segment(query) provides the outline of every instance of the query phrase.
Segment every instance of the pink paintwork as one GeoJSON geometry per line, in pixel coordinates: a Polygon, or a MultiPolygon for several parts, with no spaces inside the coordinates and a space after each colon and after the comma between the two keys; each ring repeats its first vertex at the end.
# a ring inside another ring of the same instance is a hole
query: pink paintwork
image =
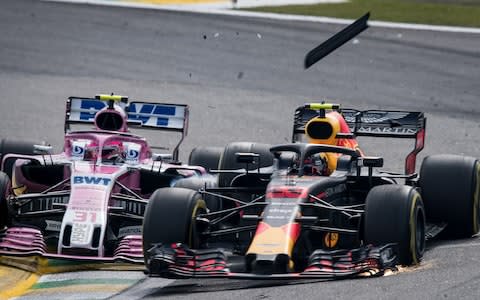
{"type": "MultiPolygon", "coordinates": [[[[144,209],[149,197],[157,187],[172,185],[181,178],[205,174],[205,168],[185,165],[176,162],[156,161],[152,158],[152,150],[145,138],[129,133],[127,125],[127,115],[121,106],[114,103],[113,107],[106,107],[95,113],[94,130],[86,131],[66,132],[63,152],[59,154],[29,155],[8,154],[3,157],[2,169],[7,159],[16,159],[12,175],[13,192],[7,202],[15,204],[14,226],[0,231],[0,255],[16,255],[20,256],[39,255],[49,258],[57,258],[111,262],[118,260],[143,264],[141,228],[144,209]],[[123,121],[116,131],[105,130],[98,122],[99,114],[118,116],[123,121]]],[[[67,115],[66,124],[71,121],[70,108],[67,102],[67,115]]],[[[186,132],[182,127],[182,135],[186,132]]]]}

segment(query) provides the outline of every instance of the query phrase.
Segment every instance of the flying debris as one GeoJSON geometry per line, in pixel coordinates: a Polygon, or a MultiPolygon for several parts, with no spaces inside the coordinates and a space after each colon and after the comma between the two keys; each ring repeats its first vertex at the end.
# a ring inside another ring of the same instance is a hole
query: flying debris
{"type": "Polygon", "coordinates": [[[371,13],[366,13],[366,14],[350,25],[345,28],[341,31],[330,38],[306,54],[304,65],[305,69],[307,69],[314,64],[341,46],[354,37],[368,28],[367,21],[371,13]]]}

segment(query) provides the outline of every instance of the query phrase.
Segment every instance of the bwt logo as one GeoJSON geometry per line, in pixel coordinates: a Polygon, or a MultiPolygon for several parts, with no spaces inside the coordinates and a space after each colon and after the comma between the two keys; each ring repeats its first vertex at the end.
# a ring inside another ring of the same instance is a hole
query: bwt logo
{"type": "Polygon", "coordinates": [[[106,103],[101,101],[95,100],[82,99],[80,107],[81,109],[92,110],[89,112],[80,112],[80,120],[84,120],[89,121],[94,119],[96,113],[100,110],[107,106],[107,104],[106,103]]]}
{"type": "Polygon", "coordinates": [[[108,185],[111,181],[111,179],[109,178],[100,177],[88,176],[74,176],[73,179],[73,183],[76,184],[85,184],[104,185],[108,185]]]}
{"type": "Polygon", "coordinates": [[[160,126],[168,126],[169,118],[164,116],[175,116],[176,112],[176,108],[172,106],[158,105],[143,103],[131,103],[128,108],[129,108],[128,119],[131,120],[141,121],[143,125],[144,124],[148,123],[151,117],[155,117],[154,121],[155,125],[160,126]]]}
{"type": "MultiPolygon", "coordinates": [[[[132,102],[128,107],[128,120],[139,121],[143,124],[162,126],[169,126],[169,118],[175,116],[177,111],[175,106],[136,102],[132,102]]],[[[93,121],[96,113],[106,107],[108,104],[102,101],[87,99],[82,99],[80,105],[80,109],[85,110],[80,112],[80,120],[89,121],[93,121]]]]}

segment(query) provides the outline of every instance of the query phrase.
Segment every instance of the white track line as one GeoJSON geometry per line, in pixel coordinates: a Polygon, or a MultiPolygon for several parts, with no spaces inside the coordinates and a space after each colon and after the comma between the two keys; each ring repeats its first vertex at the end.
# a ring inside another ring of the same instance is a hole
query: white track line
{"type": "Polygon", "coordinates": [[[449,244],[445,245],[437,246],[432,247],[430,250],[431,251],[439,249],[452,249],[459,248],[476,247],[480,247],[480,243],[476,242],[477,243],[471,243],[453,244],[449,244]]]}
{"type": "MultiPolygon", "coordinates": [[[[223,8],[218,8],[218,4],[180,5],[161,5],[126,2],[122,2],[103,0],[40,0],[48,2],[63,2],[109,6],[154,9],[161,10],[191,12],[206,14],[211,14],[237,16],[277,20],[310,22],[336,24],[340,24],[345,25],[350,24],[355,20],[324,17],[268,13],[232,10],[228,9],[232,5],[227,5],[223,8]]],[[[480,28],[465,27],[443,26],[405,23],[399,23],[379,21],[369,21],[368,25],[374,27],[415,30],[431,31],[461,33],[480,34],[480,28]]]]}

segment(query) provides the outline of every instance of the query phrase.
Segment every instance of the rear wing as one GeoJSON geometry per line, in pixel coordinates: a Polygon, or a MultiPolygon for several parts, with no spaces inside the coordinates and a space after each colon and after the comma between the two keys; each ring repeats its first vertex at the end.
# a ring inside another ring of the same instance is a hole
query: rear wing
{"type": "MultiPolygon", "coordinates": [[[[354,109],[340,109],[338,105],[327,104],[328,108],[338,111],[343,117],[351,132],[347,134],[343,133],[337,134],[337,138],[354,138],[358,136],[401,138],[415,139],[415,145],[413,151],[407,155],[405,165],[405,174],[411,174],[415,173],[416,156],[424,147],[426,120],[423,112],[416,112],[385,110],[368,110],[362,111],[354,109]]],[[[305,134],[305,125],[312,119],[325,113],[325,105],[307,104],[296,109],[294,119],[292,142],[297,142],[301,140],[301,136],[305,134]]]]}
{"type": "Polygon", "coordinates": [[[96,114],[101,110],[109,107],[110,103],[114,102],[125,112],[127,119],[127,125],[131,125],[145,129],[153,129],[165,131],[172,131],[181,133],[181,138],[173,152],[173,158],[178,160],[178,149],[188,131],[188,127],[189,109],[188,105],[180,104],[141,102],[136,101],[128,103],[128,98],[115,95],[99,95],[94,98],[76,97],[68,97],[66,104],[65,125],[64,129],[66,134],[70,129],[70,125],[75,124],[94,124],[96,114]]]}

